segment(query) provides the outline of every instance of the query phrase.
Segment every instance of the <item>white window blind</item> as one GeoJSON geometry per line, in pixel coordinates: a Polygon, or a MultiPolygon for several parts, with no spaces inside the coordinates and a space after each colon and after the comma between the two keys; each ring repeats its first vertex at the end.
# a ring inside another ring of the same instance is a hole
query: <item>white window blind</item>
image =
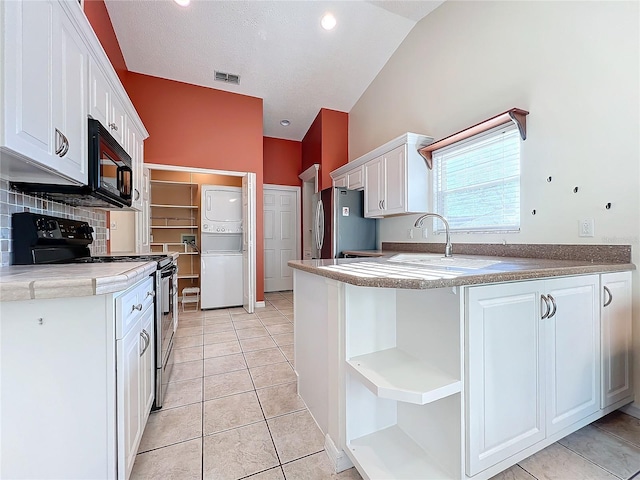
{"type": "MultiPolygon", "coordinates": [[[[467,140],[433,152],[434,168],[434,201],[436,212],[444,216],[448,221],[452,231],[470,232],[518,231],[520,224],[520,139],[517,127],[512,124],[501,126],[467,140]]],[[[438,232],[443,230],[442,222],[436,221],[433,229],[438,232]]]]}

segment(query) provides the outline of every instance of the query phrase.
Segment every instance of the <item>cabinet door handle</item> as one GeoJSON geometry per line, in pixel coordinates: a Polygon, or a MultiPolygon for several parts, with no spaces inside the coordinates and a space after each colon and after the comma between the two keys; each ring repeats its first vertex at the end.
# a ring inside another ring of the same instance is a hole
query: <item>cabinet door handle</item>
{"type": "Polygon", "coordinates": [[[606,300],[603,306],[606,307],[611,304],[612,300],[612,294],[610,290],[607,286],[602,287],[604,288],[605,293],[609,295],[609,296],[608,300],[606,300]]]}
{"type": "Polygon", "coordinates": [[[140,332],[140,337],[141,337],[144,344],[144,346],[142,350],[139,355],[141,357],[143,356],[147,349],[149,344],[147,339],[144,334],[144,330],[140,332]]]}
{"type": "Polygon", "coordinates": [[[148,291],[146,295],[147,297],[152,296],[150,297],[155,297],[155,291],[148,291]]]}
{"type": "Polygon", "coordinates": [[[384,211],[385,207],[385,201],[383,198],[382,203],[382,208],[384,211]]]}
{"type": "Polygon", "coordinates": [[[379,200],[379,209],[382,210],[382,200],[379,200]]]}
{"type": "Polygon", "coordinates": [[[135,195],[134,201],[135,200],[139,200],[140,196],[138,189],[134,189],[135,195]]]}
{"type": "Polygon", "coordinates": [[[141,302],[140,304],[134,305],[132,305],[131,313],[132,312],[135,310],[142,311],[143,306],[142,306],[141,302]]]}
{"type": "Polygon", "coordinates": [[[68,152],[69,148],[69,143],[67,137],[63,134],[61,134],[63,138],[63,150],[59,155],[60,157],[64,157],[68,152]]]}
{"type": "Polygon", "coordinates": [[[118,131],[118,126],[113,122],[111,123],[109,123],[110,130],[111,129],[115,131],[118,131]]]}
{"type": "Polygon", "coordinates": [[[58,155],[61,153],[64,148],[64,144],[62,140],[62,134],[56,127],[55,131],[55,135],[56,137],[55,142],[57,147],[54,154],[58,155]]]}
{"type": "Polygon", "coordinates": [[[553,308],[552,312],[548,315],[548,318],[551,318],[555,316],[557,310],[557,306],[554,298],[551,294],[547,294],[548,299],[551,300],[553,308]]]}
{"type": "Polygon", "coordinates": [[[541,300],[543,300],[544,301],[546,306],[546,310],[544,314],[541,317],[541,319],[545,319],[548,318],[549,315],[551,310],[551,306],[547,297],[543,294],[541,296],[541,300]]]}

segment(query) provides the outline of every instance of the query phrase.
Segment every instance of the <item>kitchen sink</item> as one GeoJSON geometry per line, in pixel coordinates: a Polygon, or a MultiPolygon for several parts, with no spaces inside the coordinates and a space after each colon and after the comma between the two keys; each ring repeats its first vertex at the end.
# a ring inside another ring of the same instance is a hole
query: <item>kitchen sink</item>
{"type": "Polygon", "coordinates": [[[445,257],[441,254],[421,253],[415,254],[398,254],[388,258],[390,262],[404,263],[416,265],[444,267],[451,267],[473,269],[479,269],[488,267],[502,262],[496,260],[492,260],[454,256],[452,257],[445,257]]]}

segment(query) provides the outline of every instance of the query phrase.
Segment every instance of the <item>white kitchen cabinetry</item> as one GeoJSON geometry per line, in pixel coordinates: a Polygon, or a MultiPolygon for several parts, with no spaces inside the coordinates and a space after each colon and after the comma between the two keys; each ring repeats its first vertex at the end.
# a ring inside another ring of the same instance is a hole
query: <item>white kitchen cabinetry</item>
{"type": "Polygon", "coordinates": [[[600,303],[601,321],[602,375],[602,390],[601,407],[605,408],[633,395],[632,372],[632,361],[631,357],[632,343],[631,272],[615,272],[601,275],[602,298],[600,303]]]}
{"type": "MultiPolygon", "coordinates": [[[[128,153],[142,163],[142,150],[136,151],[137,143],[141,144],[148,135],[103,49],[78,2],[74,0],[49,0],[45,1],[13,1],[0,3],[0,23],[4,27],[1,33],[4,65],[0,87],[0,125],[0,176],[11,181],[22,182],[68,184],[86,184],[88,179],[87,146],[87,115],[100,121],[128,153]],[[129,147],[129,129],[134,129],[137,139],[132,151],[129,147]]],[[[138,181],[134,165],[134,183],[138,181]]],[[[137,203],[132,209],[141,208],[137,203]]]]}
{"type": "Polygon", "coordinates": [[[153,387],[154,377],[154,346],[153,337],[154,333],[153,282],[151,277],[139,285],[127,290],[116,302],[116,330],[122,332],[116,343],[117,357],[118,407],[118,443],[123,446],[118,450],[118,478],[128,478],[133,466],[140,441],[153,403],[154,393],[153,387]]]}
{"type": "Polygon", "coordinates": [[[116,478],[124,480],[128,477],[151,406],[149,389],[153,382],[153,342],[144,341],[143,329],[153,340],[154,314],[152,277],[147,277],[126,291],[112,294],[65,298],[0,302],[0,335],[2,400],[0,415],[2,419],[0,478],[116,478]]]}
{"type": "Polygon", "coordinates": [[[348,188],[348,184],[347,175],[345,174],[333,180],[333,186],[335,187],[348,188]]]}
{"type": "Polygon", "coordinates": [[[347,188],[355,190],[362,190],[364,187],[364,168],[365,167],[361,166],[349,171],[346,175],[347,181],[347,188]]]}
{"type": "Polygon", "coordinates": [[[0,145],[3,153],[1,168],[3,177],[11,180],[36,182],[87,183],[86,147],[87,143],[86,95],[88,48],[76,27],[72,10],[81,8],[74,2],[25,2],[4,2],[0,5],[4,19],[4,67],[2,87],[2,113],[4,124],[1,133],[0,145]]]}
{"type": "Polygon", "coordinates": [[[424,161],[417,152],[410,151],[406,143],[368,162],[364,166],[365,217],[380,217],[391,215],[414,213],[422,213],[428,210],[429,172],[424,161]]]}
{"type": "Polygon", "coordinates": [[[364,478],[411,479],[473,478],[486,480],[569,434],[633,400],[630,366],[631,272],[562,277],[497,284],[420,290],[362,287],[336,281],[294,269],[295,366],[298,377],[298,391],[326,437],[325,448],[338,472],[354,463],[364,478]],[[601,284],[612,293],[599,294],[601,284]]]}
{"type": "Polygon", "coordinates": [[[597,412],[600,407],[599,328],[597,304],[599,279],[597,275],[592,275],[468,288],[467,333],[468,342],[467,371],[467,475],[473,475],[597,412]]]}

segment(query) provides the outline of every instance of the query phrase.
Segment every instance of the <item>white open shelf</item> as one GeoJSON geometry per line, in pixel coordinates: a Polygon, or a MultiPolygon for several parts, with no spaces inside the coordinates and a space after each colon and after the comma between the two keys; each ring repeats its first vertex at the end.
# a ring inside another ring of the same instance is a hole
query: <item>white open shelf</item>
{"type": "Polygon", "coordinates": [[[154,179],[150,180],[150,183],[155,184],[173,185],[190,186],[198,186],[198,183],[186,182],[175,181],[159,180],[152,180],[154,179]]]}
{"type": "Polygon", "coordinates": [[[196,205],[177,205],[157,204],[150,204],[151,207],[166,208],[190,209],[197,209],[200,208],[196,205]]]}
{"type": "Polygon", "coordinates": [[[151,225],[151,228],[156,229],[198,229],[198,226],[194,225],[174,226],[163,226],[151,225]]]}
{"type": "Polygon", "coordinates": [[[429,403],[460,392],[461,388],[461,381],[418,359],[397,348],[392,348],[351,358],[347,362],[347,366],[354,375],[373,393],[378,397],[421,405],[429,403]]]}
{"type": "Polygon", "coordinates": [[[454,478],[438,467],[420,446],[416,443],[399,427],[395,425],[353,440],[348,445],[348,454],[352,459],[366,474],[368,478],[378,480],[388,479],[393,480],[431,480],[438,480],[454,478]]]}

